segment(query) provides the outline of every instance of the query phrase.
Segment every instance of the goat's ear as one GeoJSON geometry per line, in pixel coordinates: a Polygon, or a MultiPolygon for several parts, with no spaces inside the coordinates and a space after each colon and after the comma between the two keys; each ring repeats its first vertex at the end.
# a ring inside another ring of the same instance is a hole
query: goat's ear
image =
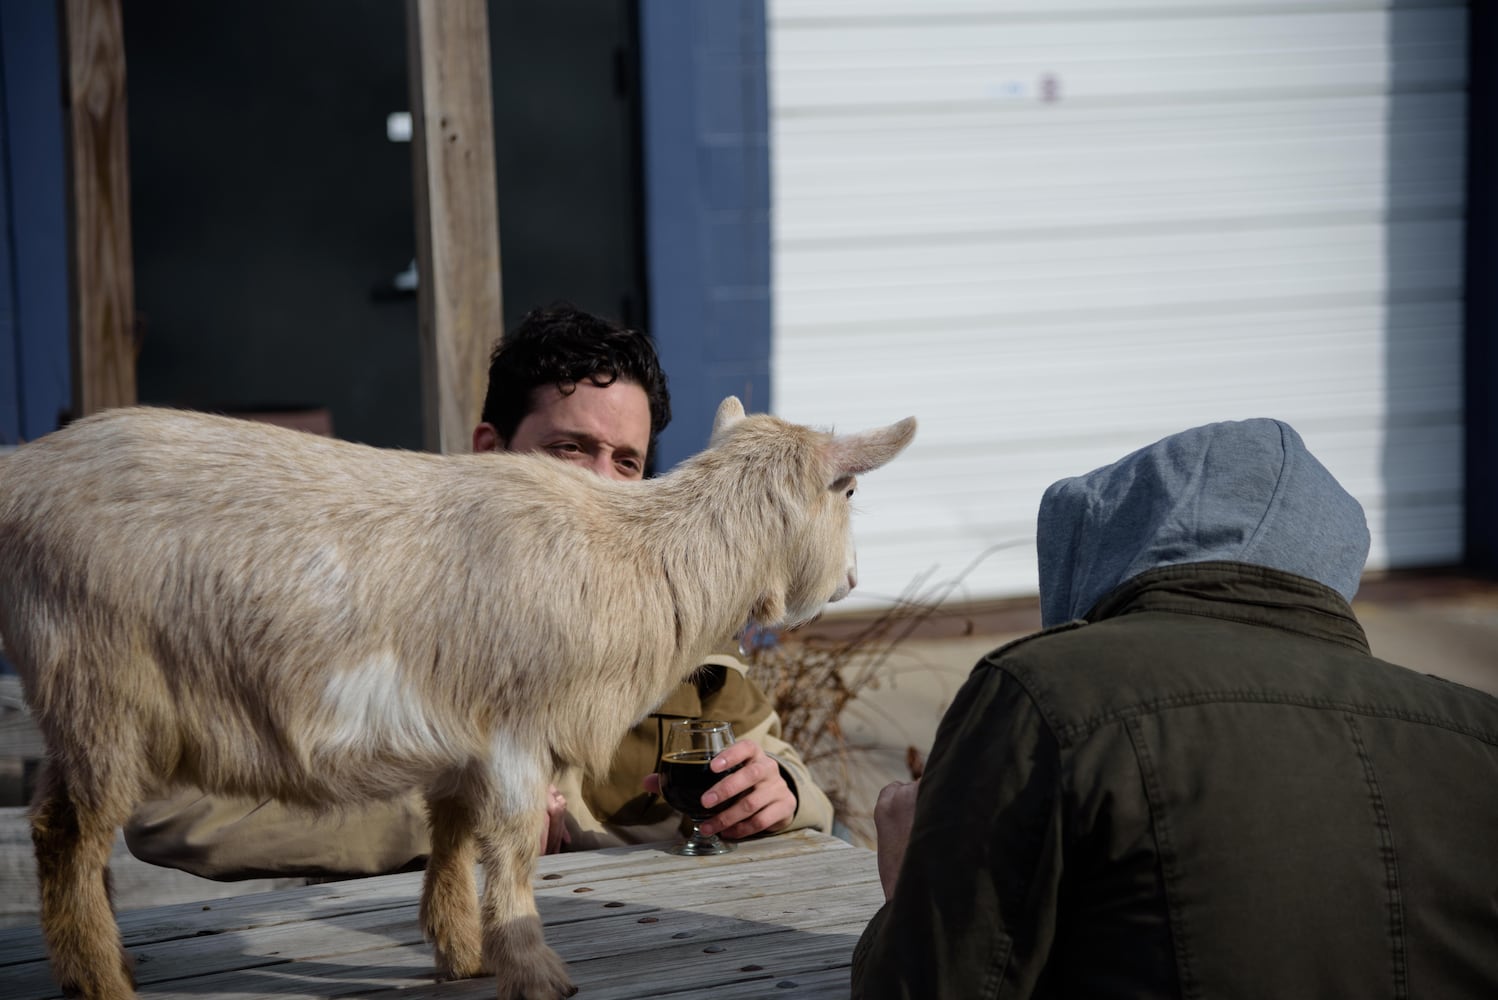
{"type": "Polygon", "coordinates": [[[899,454],[913,439],[916,429],[915,417],[908,417],[896,423],[882,428],[854,434],[835,436],[827,445],[827,453],[830,463],[835,471],[833,479],[864,473],[883,466],[899,454]]]}
{"type": "Polygon", "coordinates": [[[716,413],[710,438],[709,446],[716,445],[722,433],[745,416],[745,412],[741,402],[736,396],[728,396],[720,404],[716,413]]]}

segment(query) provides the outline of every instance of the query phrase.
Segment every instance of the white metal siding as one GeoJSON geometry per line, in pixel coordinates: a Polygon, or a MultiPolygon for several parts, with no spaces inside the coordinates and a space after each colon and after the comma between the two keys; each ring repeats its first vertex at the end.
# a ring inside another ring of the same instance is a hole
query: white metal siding
{"type": "Polygon", "coordinates": [[[929,585],[955,576],[990,545],[1018,543],[980,562],[954,597],[983,598],[1034,592],[1034,517],[1042,490],[1057,478],[1086,471],[1176,430],[1215,420],[1272,415],[1289,421],[1366,508],[1374,538],[1370,568],[1448,563],[1461,558],[1461,294],[1467,13],[1461,3],[1169,0],[769,0],[776,411],[795,420],[855,430],[915,413],[922,422],[916,445],[889,468],[870,475],[858,520],[862,603],[883,602],[923,577],[929,585]]]}

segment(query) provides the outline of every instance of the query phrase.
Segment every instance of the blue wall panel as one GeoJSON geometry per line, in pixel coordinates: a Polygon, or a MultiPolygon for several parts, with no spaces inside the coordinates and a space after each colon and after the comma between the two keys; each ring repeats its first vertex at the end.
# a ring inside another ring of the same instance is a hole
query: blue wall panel
{"type": "Polygon", "coordinates": [[[1498,578],[1498,521],[1492,514],[1498,507],[1498,279],[1498,160],[1498,70],[1491,61],[1498,42],[1498,9],[1488,2],[1472,4],[1470,12],[1469,60],[1468,159],[1465,348],[1465,561],[1468,568],[1498,578]]]}
{"type": "MultiPolygon", "coordinates": [[[[0,192],[6,192],[6,197],[0,198],[0,444],[14,444],[20,435],[21,389],[19,371],[21,359],[17,337],[12,244],[11,207],[8,195],[10,188],[6,158],[0,155],[0,192]]],[[[0,119],[1,126],[8,119],[0,119]]]]}
{"type": "Polygon", "coordinates": [[[661,439],[657,465],[661,471],[705,446],[716,406],[726,394],[738,395],[750,411],[769,411],[771,331],[770,174],[765,12],[763,0],[699,3],[692,0],[642,0],[641,11],[642,114],[650,325],[671,382],[674,420],[661,439]]]}
{"type": "Polygon", "coordinates": [[[0,213],[4,216],[0,317],[0,444],[32,439],[56,429],[71,400],[68,272],[66,224],[64,122],[57,8],[44,0],[0,0],[0,155],[3,159],[0,213]]]}

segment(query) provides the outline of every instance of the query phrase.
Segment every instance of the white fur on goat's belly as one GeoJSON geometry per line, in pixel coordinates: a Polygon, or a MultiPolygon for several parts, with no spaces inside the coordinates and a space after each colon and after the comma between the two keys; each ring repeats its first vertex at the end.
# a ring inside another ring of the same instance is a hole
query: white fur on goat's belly
{"type": "Polygon", "coordinates": [[[452,749],[432,720],[420,692],[405,682],[400,663],[393,652],[386,651],[348,668],[333,671],[322,696],[330,724],[326,737],[321,742],[329,751],[346,751],[362,755],[392,750],[404,756],[430,759],[449,755],[452,749]]]}
{"type": "MultiPolygon", "coordinates": [[[[397,658],[389,651],[333,674],[322,696],[329,713],[329,735],[320,741],[319,751],[340,758],[363,758],[387,766],[393,755],[413,765],[422,760],[442,771],[467,763],[478,763],[488,775],[505,811],[518,814],[533,808],[542,780],[541,766],[533,759],[531,747],[516,740],[507,730],[499,730],[490,737],[487,761],[464,760],[472,750],[458,747],[444,736],[418,690],[406,682],[397,658]]],[[[411,778],[427,777],[419,766],[411,766],[411,778]]]]}

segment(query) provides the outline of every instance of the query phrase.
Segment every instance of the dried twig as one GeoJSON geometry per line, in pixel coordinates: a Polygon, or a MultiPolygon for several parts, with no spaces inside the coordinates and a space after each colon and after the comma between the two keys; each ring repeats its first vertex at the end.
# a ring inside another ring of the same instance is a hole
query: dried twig
{"type": "MultiPolygon", "coordinates": [[[[844,719],[848,709],[863,694],[893,680],[897,671],[892,659],[904,641],[935,613],[978,564],[995,552],[1025,543],[1016,541],[1001,543],[983,552],[954,578],[928,586],[931,570],[915,578],[892,604],[851,635],[838,640],[812,632],[792,636],[754,635],[745,642],[751,675],[764,687],[781,719],[783,737],[797,748],[832,801],[838,817],[860,841],[873,844],[872,817],[851,803],[854,781],[853,767],[856,755],[874,748],[850,743],[844,719]]],[[[907,747],[906,760],[912,777],[919,777],[925,761],[917,747],[907,747]]]]}

